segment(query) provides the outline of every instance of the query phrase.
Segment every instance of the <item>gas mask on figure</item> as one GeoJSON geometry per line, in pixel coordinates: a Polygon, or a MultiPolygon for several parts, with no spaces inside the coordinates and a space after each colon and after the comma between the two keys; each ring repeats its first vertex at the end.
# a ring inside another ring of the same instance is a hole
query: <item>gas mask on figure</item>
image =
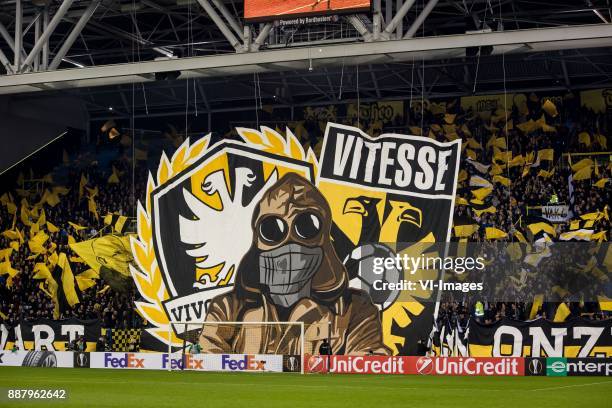
{"type": "Polygon", "coordinates": [[[268,190],[257,207],[253,220],[254,238],[252,250],[258,254],[258,286],[267,294],[274,304],[284,307],[291,307],[302,298],[311,297],[313,289],[329,291],[337,289],[344,281],[345,272],[332,247],[330,238],[331,212],[326,201],[319,191],[307,180],[295,174],[287,174],[268,190]]]}

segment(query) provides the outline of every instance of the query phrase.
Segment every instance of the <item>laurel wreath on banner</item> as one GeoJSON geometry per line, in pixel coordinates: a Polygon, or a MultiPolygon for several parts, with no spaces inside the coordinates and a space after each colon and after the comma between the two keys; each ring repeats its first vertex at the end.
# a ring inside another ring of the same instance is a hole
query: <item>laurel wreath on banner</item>
{"type": "MultiPolygon", "coordinates": [[[[188,139],[175,151],[170,160],[163,152],[158,167],[156,180],[150,173],[147,182],[145,206],[139,201],[137,205],[137,235],[130,238],[131,247],[136,265],[130,265],[130,271],[138,290],[144,301],[136,301],[135,306],[140,315],[154,327],[146,329],[149,333],[162,342],[176,346],[180,345],[181,341],[176,336],[173,331],[168,330],[169,318],[162,304],[166,300],[170,297],[163,280],[154,249],[152,225],[151,196],[154,189],[164,184],[202,157],[208,151],[210,140],[210,134],[191,145],[188,139]]],[[[317,174],[318,162],[315,154],[310,148],[305,152],[295,135],[288,128],[285,137],[270,128],[262,127],[260,131],[244,128],[237,128],[238,133],[247,145],[263,151],[290,158],[308,162],[314,167],[314,174],[317,174]]]]}
{"type": "Polygon", "coordinates": [[[314,151],[310,148],[305,152],[301,144],[295,135],[287,128],[286,133],[286,138],[273,129],[263,126],[261,126],[261,132],[253,129],[241,128],[237,128],[238,135],[250,146],[255,147],[265,152],[272,153],[282,156],[307,162],[313,165],[315,175],[318,174],[318,162],[314,151]]]}

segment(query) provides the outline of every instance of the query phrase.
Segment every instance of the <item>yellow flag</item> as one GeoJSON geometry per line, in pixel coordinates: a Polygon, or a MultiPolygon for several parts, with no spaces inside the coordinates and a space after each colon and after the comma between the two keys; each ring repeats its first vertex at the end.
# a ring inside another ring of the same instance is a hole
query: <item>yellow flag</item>
{"type": "Polygon", "coordinates": [[[525,237],[521,231],[516,230],[513,234],[516,237],[519,242],[523,243],[527,243],[527,241],[525,237]]]}
{"type": "Polygon", "coordinates": [[[27,226],[30,226],[31,224],[30,218],[30,214],[27,208],[22,204],[20,211],[20,218],[23,224],[27,226]]]}
{"type": "MultiPolygon", "coordinates": [[[[11,263],[8,259],[1,263],[0,264],[0,275],[8,275],[9,279],[15,277],[20,271],[13,268],[11,263]]],[[[7,285],[8,287],[8,282],[7,285]]]]}
{"type": "Polygon", "coordinates": [[[533,119],[530,119],[529,121],[522,123],[516,125],[516,127],[525,133],[528,134],[534,131],[539,127],[533,119]]]}
{"type": "Polygon", "coordinates": [[[492,163],[492,166],[490,171],[489,174],[495,176],[503,173],[503,168],[497,164],[496,163],[492,163]]]}
{"type": "Polygon", "coordinates": [[[63,271],[61,277],[63,290],[67,303],[72,307],[79,303],[78,296],[75,289],[75,279],[69,262],[65,253],[59,253],[58,267],[63,271]]]}
{"type": "Polygon", "coordinates": [[[612,311],[612,299],[609,298],[605,296],[597,296],[599,305],[601,311],[612,311]]]}
{"type": "Polygon", "coordinates": [[[461,169],[458,176],[458,182],[460,183],[468,179],[468,174],[466,170],[465,169],[461,169]]]}
{"type": "Polygon", "coordinates": [[[89,212],[93,214],[96,219],[100,218],[99,217],[97,210],[97,207],[94,199],[91,195],[88,199],[88,208],[89,212]]]}
{"type": "Polygon", "coordinates": [[[600,231],[591,235],[591,241],[593,241],[602,242],[607,241],[607,230],[602,230],[604,231],[600,231]]]}
{"type": "Polygon", "coordinates": [[[529,319],[532,320],[536,318],[537,313],[542,306],[543,304],[544,296],[541,294],[537,294],[539,295],[534,296],[534,298],[531,309],[529,319]]]}
{"type": "Polygon", "coordinates": [[[59,231],[59,228],[53,224],[51,222],[47,221],[46,225],[49,233],[55,233],[59,231]]]}
{"type": "Polygon", "coordinates": [[[479,228],[480,227],[476,224],[472,224],[468,225],[462,225],[454,226],[454,230],[455,236],[461,238],[465,237],[469,237],[475,233],[479,228]]]}
{"type": "Polygon", "coordinates": [[[555,105],[551,100],[548,99],[543,103],[542,108],[543,110],[550,115],[550,116],[555,117],[559,114],[555,105]]]}
{"type": "Polygon", "coordinates": [[[465,198],[457,196],[455,200],[455,204],[458,205],[469,205],[468,201],[465,198]]]}
{"type": "Polygon", "coordinates": [[[552,161],[554,160],[554,150],[551,148],[547,149],[542,149],[538,151],[538,156],[540,161],[545,161],[543,160],[552,161]]]}
{"type": "Polygon", "coordinates": [[[499,137],[494,140],[493,145],[501,149],[507,149],[506,141],[504,137],[499,137]]]}
{"type": "Polygon", "coordinates": [[[574,181],[586,180],[591,178],[592,174],[593,167],[589,166],[590,167],[585,167],[575,172],[572,177],[574,181]]]}
{"type": "Polygon", "coordinates": [[[88,269],[88,270],[76,276],[76,280],[80,291],[82,292],[91,287],[95,286],[96,280],[100,276],[92,269],[88,269]]]}
{"type": "Polygon", "coordinates": [[[112,225],[113,231],[117,233],[121,234],[125,232],[126,224],[128,220],[128,217],[117,214],[107,214],[104,218],[104,225],[112,225]]]}
{"type": "Polygon", "coordinates": [[[52,275],[47,265],[46,264],[41,262],[42,263],[36,263],[33,269],[34,275],[31,277],[34,279],[53,279],[52,275]]]}
{"type": "Polygon", "coordinates": [[[577,240],[590,241],[593,234],[593,230],[582,229],[572,231],[568,231],[560,234],[559,239],[563,241],[577,240]]]}
{"type": "Polygon", "coordinates": [[[569,315],[571,314],[570,310],[566,304],[565,303],[561,303],[558,307],[554,317],[554,322],[564,322],[569,315]]]}
{"type": "Polygon", "coordinates": [[[556,231],[554,227],[550,224],[543,222],[537,222],[539,223],[534,223],[527,226],[533,235],[535,235],[542,231],[543,231],[551,235],[556,236],[556,231]]]}
{"type": "Polygon", "coordinates": [[[521,177],[525,177],[529,174],[530,170],[530,167],[529,166],[525,166],[522,171],[522,173],[521,177]]]}
{"type": "Polygon", "coordinates": [[[548,178],[552,177],[555,171],[555,169],[554,169],[550,171],[541,170],[538,172],[537,177],[548,178]]]}
{"type": "Polygon", "coordinates": [[[588,158],[585,158],[576,163],[572,165],[571,166],[572,171],[576,172],[584,168],[591,167],[594,165],[594,161],[588,158]]]}
{"type": "Polygon", "coordinates": [[[601,212],[597,211],[595,212],[587,213],[579,216],[583,220],[593,220],[597,221],[601,219],[605,215],[601,212]]]}
{"type": "Polygon", "coordinates": [[[5,249],[0,250],[0,259],[4,259],[8,260],[8,259],[11,254],[14,248],[10,247],[5,249]]]}
{"type": "Polygon", "coordinates": [[[607,178],[603,178],[597,181],[597,182],[593,184],[594,187],[599,188],[605,188],[605,186],[609,179],[607,178]]]}
{"type": "Polygon", "coordinates": [[[493,175],[493,182],[496,182],[501,184],[507,187],[509,187],[511,183],[510,179],[499,175],[495,175],[494,177],[493,175]]]}
{"type": "Polygon", "coordinates": [[[490,207],[482,209],[473,209],[474,213],[479,217],[484,213],[492,213],[492,214],[496,213],[496,207],[492,206],[491,206],[490,207]]]}
{"type": "Polygon", "coordinates": [[[38,243],[43,244],[49,239],[49,236],[43,231],[39,231],[37,234],[30,239],[30,242],[34,242],[38,243]]]}
{"type": "Polygon", "coordinates": [[[20,238],[20,235],[17,231],[13,230],[7,230],[3,232],[2,233],[1,235],[11,240],[15,240],[20,238]]]}
{"type": "Polygon", "coordinates": [[[579,143],[582,144],[586,145],[587,147],[591,145],[591,140],[590,135],[586,132],[581,132],[578,136],[579,143]]]}
{"type": "Polygon", "coordinates": [[[493,160],[498,162],[507,163],[512,157],[512,152],[503,151],[499,151],[493,155],[493,160]]]}
{"type": "Polygon", "coordinates": [[[525,162],[524,157],[520,154],[511,159],[508,163],[508,166],[509,168],[517,166],[521,166],[525,164],[525,162]]]}
{"type": "Polygon", "coordinates": [[[100,237],[91,239],[86,241],[70,244],[70,248],[82,258],[88,266],[98,273],[100,273],[100,268],[103,266],[118,272],[125,277],[131,277],[128,264],[133,261],[133,258],[129,241],[129,236],[119,236],[107,235],[100,237]]]}
{"type": "Polygon", "coordinates": [[[17,207],[14,203],[10,202],[7,202],[9,203],[6,203],[7,211],[10,214],[15,215],[17,211],[17,207]]]}
{"type": "Polygon", "coordinates": [[[43,208],[37,222],[35,223],[37,224],[42,228],[46,222],[46,215],[44,210],[43,208]]]}
{"type": "Polygon", "coordinates": [[[84,191],[85,186],[88,184],[88,180],[86,176],[83,174],[81,174],[81,176],[79,184],[79,199],[81,199],[83,197],[84,191]]]}
{"type": "Polygon", "coordinates": [[[505,238],[509,235],[507,233],[499,229],[492,227],[486,227],[485,231],[486,235],[486,239],[500,239],[505,238]]]}
{"type": "Polygon", "coordinates": [[[86,229],[87,227],[79,225],[79,224],[74,223],[70,221],[68,221],[68,224],[73,227],[76,231],[80,231],[86,229]]]}
{"type": "Polygon", "coordinates": [[[480,189],[472,190],[471,192],[474,196],[475,198],[479,200],[483,200],[492,192],[492,188],[478,188],[480,189]]]}

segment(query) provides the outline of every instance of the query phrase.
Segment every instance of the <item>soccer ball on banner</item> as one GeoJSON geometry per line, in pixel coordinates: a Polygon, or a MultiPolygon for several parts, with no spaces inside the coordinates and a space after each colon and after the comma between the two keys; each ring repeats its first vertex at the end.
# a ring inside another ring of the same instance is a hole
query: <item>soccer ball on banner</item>
{"type": "Polygon", "coordinates": [[[366,244],[355,248],[343,261],[350,277],[354,277],[350,282],[350,286],[354,288],[366,290],[369,294],[374,304],[383,310],[392,304],[399,295],[400,292],[396,290],[379,290],[383,285],[377,284],[378,290],[374,288],[374,282],[379,281],[382,283],[396,283],[400,282],[402,274],[398,268],[385,268],[381,274],[374,271],[374,265],[375,259],[395,258],[396,256],[392,250],[386,246],[381,244],[366,244]]]}

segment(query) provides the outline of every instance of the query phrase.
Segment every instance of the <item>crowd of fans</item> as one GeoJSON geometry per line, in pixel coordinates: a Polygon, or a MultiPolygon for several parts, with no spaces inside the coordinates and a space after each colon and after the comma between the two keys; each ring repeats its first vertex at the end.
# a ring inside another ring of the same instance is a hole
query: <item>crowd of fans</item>
{"type": "MultiPolygon", "coordinates": [[[[579,141],[579,133],[608,135],[610,119],[605,113],[595,113],[581,106],[575,98],[564,98],[562,104],[557,104],[558,114],[552,116],[536,96],[526,99],[525,109],[515,105],[507,111],[492,110],[488,116],[462,109],[459,103],[447,102],[444,112],[418,106],[385,122],[352,116],[326,118],[347,124],[358,125],[373,136],[386,132],[427,135],[440,141],[450,140],[446,126],[453,125],[453,134],[465,141],[472,138],[483,147],[471,149],[474,161],[488,165],[492,163],[495,150],[485,146],[493,135],[505,138],[508,152],[515,156],[550,148],[554,149],[554,161],[525,173],[523,166],[504,168],[502,175],[512,181],[509,187],[495,182],[493,190],[487,198],[488,204],[495,207],[495,212],[476,213],[472,205],[456,205],[455,218],[470,218],[480,226],[470,237],[469,241],[486,241],[486,227],[495,227],[509,234],[500,241],[514,241],[514,234],[530,215],[527,208],[547,204],[552,201],[569,204],[574,216],[603,210],[611,201],[610,181],[602,188],[593,188],[593,183],[602,178],[612,178],[608,155],[597,167],[597,177],[579,181],[567,182],[572,172],[569,159],[561,154],[608,150],[600,141],[586,144],[579,141]],[[522,131],[518,124],[543,118],[554,130],[522,131]],[[540,169],[555,173],[547,177],[537,175],[540,169]],[[574,188],[570,197],[570,182],[574,188]]],[[[53,185],[64,185],[69,191],[56,206],[44,206],[47,219],[60,229],[50,234],[46,246],[57,245],[57,252],[71,253],[68,245],[69,235],[79,242],[97,235],[105,226],[102,219],[105,214],[115,213],[134,217],[136,200],[143,200],[147,168],[119,145],[106,143],[94,151],[78,153],[66,163],[59,164],[53,175],[53,185]],[[80,196],[82,176],[88,178],[87,187],[100,190],[96,198],[98,218],[89,210],[87,199],[80,196]],[[108,183],[113,167],[120,176],[118,183],[108,183]],[[69,225],[68,221],[88,227],[78,232],[69,225]],[[100,157],[110,153],[113,157],[103,164],[100,157]]],[[[8,283],[8,275],[0,275],[0,321],[9,325],[17,324],[20,319],[53,318],[55,303],[40,286],[40,281],[33,279],[35,263],[39,261],[25,244],[10,255],[11,266],[20,272],[8,283]]],[[[101,319],[104,328],[140,328],[144,323],[132,307],[138,296],[133,288],[123,293],[116,292],[101,279],[94,286],[80,293],[78,305],[63,308],[59,318],[101,319]]],[[[504,317],[522,320],[529,319],[528,298],[517,302],[480,302],[485,313],[477,319],[489,324],[504,317]]],[[[306,147],[311,147],[318,155],[321,146],[324,124],[319,117],[306,115],[295,132],[306,147]]],[[[480,299],[453,299],[441,304],[439,318],[465,322],[474,315],[474,305],[480,299]]],[[[29,181],[27,175],[20,188],[21,194],[11,191],[17,201],[25,197],[31,204],[39,201],[49,181],[29,181]]],[[[0,205],[0,231],[15,229],[26,230],[19,216],[9,213],[7,206],[0,205]]],[[[607,317],[595,304],[575,302],[571,314],[590,316],[597,319],[607,317]]],[[[607,231],[605,239],[609,240],[610,224],[609,218],[601,218],[595,226],[598,231],[607,231]]],[[[461,168],[470,177],[478,173],[463,154],[461,168]]],[[[74,276],[89,268],[84,263],[72,262],[74,276]]],[[[537,313],[537,317],[552,317],[545,304],[537,313]]],[[[458,194],[469,198],[469,189],[464,180],[458,194]]],[[[568,230],[569,222],[555,224],[558,234],[568,230]]],[[[7,248],[12,240],[0,235],[0,248],[7,248]]],[[[276,122],[282,131],[286,122],[280,116],[276,122]]],[[[25,163],[22,167],[30,166],[35,167],[35,163],[25,163]]]]}
{"type": "MultiPolygon", "coordinates": [[[[116,146],[110,145],[101,151],[80,153],[68,163],[58,166],[54,172],[52,184],[66,187],[70,190],[55,206],[45,205],[44,209],[47,221],[58,227],[58,232],[48,232],[49,238],[45,244],[46,250],[56,246],[55,252],[75,256],[69,247],[69,235],[79,243],[111,228],[103,223],[104,214],[116,213],[133,217],[134,209],[133,197],[144,197],[142,183],[131,184],[132,161],[116,150],[116,146]],[[87,188],[98,188],[96,199],[98,217],[89,211],[87,198],[79,196],[79,184],[82,176],[88,179],[87,188]],[[98,158],[101,153],[110,153],[120,155],[105,166],[100,165],[98,158]],[[123,176],[118,183],[107,183],[113,165],[123,176]],[[76,231],[68,222],[87,227],[76,231]]],[[[21,319],[54,318],[55,302],[41,287],[41,281],[33,278],[35,264],[47,258],[47,254],[36,256],[25,242],[10,255],[11,266],[19,272],[9,281],[9,275],[0,275],[0,322],[15,326],[21,319]]],[[[142,321],[132,306],[137,296],[132,288],[125,293],[117,293],[102,280],[98,280],[94,286],[79,293],[79,303],[71,307],[63,304],[58,318],[76,317],[82,319],[100,319],[106,328],[124,328],[141,327],[142,321]]],[[[22,196],[32,204],[39,201],[48,183],[36,178],[30,180],[24,175],[22,196]]],[[[0,231],[15,229],[28,232],[19,215],[10,214],[6,206],[0,206],[0,231]]],[[[90,268],[84,262],[71,262],[71,268],[75,276],[90,268]]],[[[136,166],[135,171],[139,180],[145,179],[146,169],[136,166]]],[[[4,236],[0,236],[0,248],[8,248],[11,240],[4,236]]],[[[18,197],[14,189],[11,194],[18,197]]],[[[25,164],[35,166],[35,162],[25,164]]],[[[28,173],[24,164],[24,173],[28,173]]]]}

